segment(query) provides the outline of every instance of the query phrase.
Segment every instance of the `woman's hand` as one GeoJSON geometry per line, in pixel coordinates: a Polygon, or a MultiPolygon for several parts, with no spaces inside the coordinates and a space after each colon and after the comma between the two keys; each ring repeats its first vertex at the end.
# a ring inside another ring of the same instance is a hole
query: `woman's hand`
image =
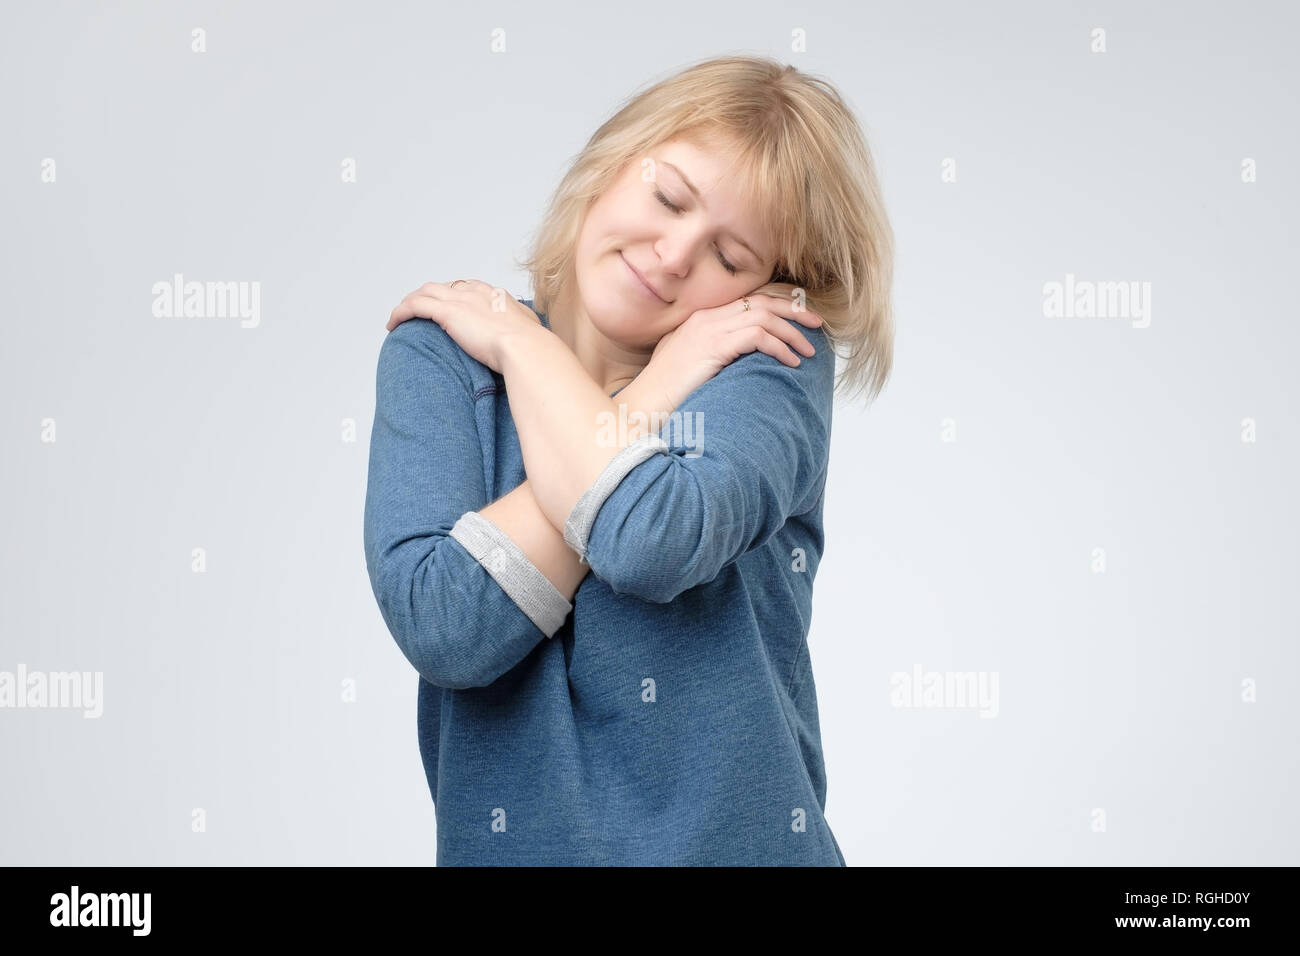
{"type": "Polygon", "coordinates": [[[793,319],[811,328],[819,328],[823,318],[810,309],[795,310],[793,296],[796,286],[788,283],[770,283],[747,295],[751,307],[745,312],[741,298],[715,308],[693,312],[681,325],[658,340],[648,369],[658,391],[674,409],[692,392],[740,355],[759,350],[793,367],[800,364],[796,349],[811,357],[816,351],[800,330],[788,324],[785,319],[793,319]]]}
{"type": "Polygon", "coordinates": [[[507,336],[534,332],[542,326],[538,315],[513,297],[507,290],[476,280],[458,280],[454,288],[449,284],[428,282],[405,297],[392,312],[386,327],[390,332],[406,320],[417,317],[433,319],[470,356],[496,372],[501,373],[501,345],[507,336]]]}

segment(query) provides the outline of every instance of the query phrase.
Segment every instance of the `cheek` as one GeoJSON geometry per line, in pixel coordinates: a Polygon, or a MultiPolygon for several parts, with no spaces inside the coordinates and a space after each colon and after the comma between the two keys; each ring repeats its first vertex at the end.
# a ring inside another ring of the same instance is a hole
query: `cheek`
{"type": "Polygon", "coordinates": [[[598,324],[602,333],[630,348],[652,351],[662,338],[680,326],[691,315],[690,311],[678,311],[678,303],[674,303],[667,314],[659,317],[656,321],[648,322],[641,318],[629,315],[620,309],[604,317],[598,324]]]}
{"type": "Polygon", "coordinates": [[[707,283],[702,283],[699,289],[695,290],[691,297],[691,311],[715,308],[738,300],[749,291],[752,285],[749,281],[739,281],[739,276],[734,278],[713,279],[707,283]]]}

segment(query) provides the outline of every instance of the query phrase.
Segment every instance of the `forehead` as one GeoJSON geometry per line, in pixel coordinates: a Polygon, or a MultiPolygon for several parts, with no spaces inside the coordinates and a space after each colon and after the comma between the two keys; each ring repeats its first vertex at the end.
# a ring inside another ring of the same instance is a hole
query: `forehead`
{"type": "MultiPolygon", "coordinates": [[[[734,155],[721,147],[712,143],[675,138],[651,148],[647,153],[659,163],[671,163],[681,170],[694,185],[708,197],[714,194],[731,200],[742,201],[733,178],[727,175],[736,169],[734,155]]],[[[670,171],[669,176],[676,175],[670,171]]]]}

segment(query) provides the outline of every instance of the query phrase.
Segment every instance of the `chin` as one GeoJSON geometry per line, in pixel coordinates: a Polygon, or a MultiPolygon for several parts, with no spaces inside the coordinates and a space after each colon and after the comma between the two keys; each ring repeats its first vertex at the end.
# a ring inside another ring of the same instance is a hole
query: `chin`
{"type": "Polygon", "coordinates": [[[629,295],[626,290],[625,278],[620,271],[627,268],[622,259],[621,251],[615,250],[608,257],[609,269],[590,285],[580,282],[579,287],[586,311],[594,327],[608,339],[630,347],[645,347],[659,341],[650,326],[652,321],[648,314],[656,309],[663,309],[668,303],[660,303],[657,308],[653,302],[629,295]]]}
{"type": "Polygon", "coordinates": [[[641,347],[645,342],[648,332],[646,320],[629,309],[627,303],[616,294],[606,296],[590,304],[587,311],[593,325],[605,338],[628,347],[641,347]]]}

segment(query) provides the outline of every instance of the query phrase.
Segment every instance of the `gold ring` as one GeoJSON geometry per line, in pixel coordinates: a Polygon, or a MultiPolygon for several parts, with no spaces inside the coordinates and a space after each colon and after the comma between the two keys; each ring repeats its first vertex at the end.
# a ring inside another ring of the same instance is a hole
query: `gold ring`
{"type": "Polygon", "coordinates": [[[744,311],[750,311],[750,306],[748,298],[742,299],[744,307],[744,311]]]}
{"type": "Polygon", "coordinates": [[[468,280],[458,279],[450,283],[450,287],[454,288],[458,283],[466,282],[468,280]]]}

